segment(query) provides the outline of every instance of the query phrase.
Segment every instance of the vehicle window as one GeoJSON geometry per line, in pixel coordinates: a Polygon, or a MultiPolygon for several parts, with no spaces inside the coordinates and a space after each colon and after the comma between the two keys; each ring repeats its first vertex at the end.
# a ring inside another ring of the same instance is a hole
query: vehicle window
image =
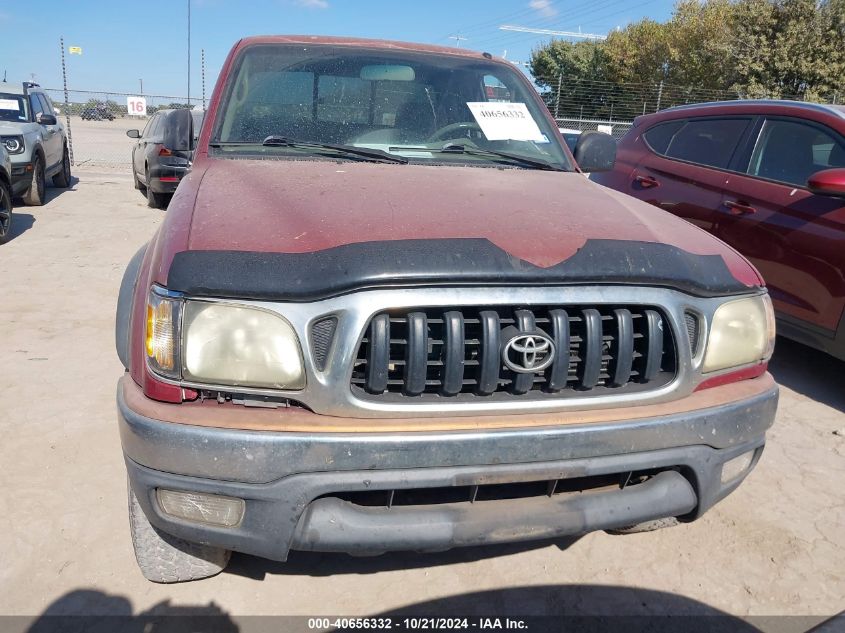
{"type": "Polygon", "coordinates": [[[750,161],[748,171],[750,175],[799,186],[806,186],[808,178],[815,172],[830,168],[845,167],[845,146],[831,134],[816,126],[796,121],[770,119],[765,121],[750,161]]]}
{"type": "Polygon", "coordinates": [[[510,92],[504,83],[494,75],[486,75],[483,79],[484,90],[488,101],[505,102],[511,102],[511,97],[510,92]]]}
{"type": "Polygon", "coordinates": [[[677,132],[687,123],[684,119],[677,121],[672,121],[656,125],[645,132],[643,136],[649,146],[657,153],[665,155],[670,143],[677,132]]]}
{"type": "Polygon", "coordinates": [[[54,115],[53,109],[50,103],[44,94],[36,93],[36,95],[40,103],[42,108],[42,112],[47,114],[54,115]]]}
{"type": "Polygon", "coordinates": [[[751,119],[730,118],[732,119],[708,119],[690,120],[673,135],[664,153],[667,157],[719,168],[727,168],[741,136],[749,124],[751,119]]]}
{"type": "Polygon", "coordinates": [[[156,136],[158,132],[163,115],[160,113],[156,113],[153,118],[150,122],[145,130],[144,138],[152,138],[156,136]]]}
{"type": "MultiPolygon", "coordinates": [[[[400,155],[408,160],[439,164],[456,162],[481,166],[498,166],[495,151],[524,156],[560,169],[573,169],[558,132],[548,122],[545,107],[518,71],[495,61],[408,51],[353,49],[331,46],[254,45],[242,51],[227,83],[211,141],[219,155],[253,153],[283,157],[295,155],[299,158],[309,155],[309,148],[284,146],[256,150],[269,135],[317,145],[351,145],[400,155]],[[467,151],[442,152],[444,146],[463,146],[467,151]]],[[[325,158],[325,154],[311,148],[310,156],[325,158]]]]}
{"type": "Polygon", "coordinates": [[[192,111],[193,124],[193,128],[194,142],[198,139],[201,129],[204,118],[205,112],[203,111],[192,111]]]}
{"type": "Polygon", "coordinates": [[[44,108],[42,102],[38,98],[37,92],[29,95],[29,99],[32,113],[34,119],[38,115],[44,112],[44,108]]]}
{"type": "Polygon", "coordinates": [[[27,101],[23,96],[14,94],[0,93],[0,121],[23,122],[29,120],[29,113],[27,101]]]}
{"type": "Polygon", "coordinates": [[[142,132],[142,138],[147,138],[152,127],[154,121],[157,115],[153,115],[147,122],[142,132]]]}
{"type": "Polygon", "coordinates": [[[353,77],[321,75],[318,82],[317,120],[344,123],[365,123],[369,122],[370,106],[370,82],[353,77]]]}

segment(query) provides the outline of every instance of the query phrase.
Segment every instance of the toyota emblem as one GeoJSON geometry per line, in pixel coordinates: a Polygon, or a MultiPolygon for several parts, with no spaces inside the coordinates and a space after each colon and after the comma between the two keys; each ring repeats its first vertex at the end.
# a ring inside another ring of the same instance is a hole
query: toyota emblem
{"type": "Polygon", "coordinates": [[[536,373],[545,369],[552,364],[555,354],[555,345],[551,338],[542,333],[532,333],[530,334],[520,334],[511,338],[505,343],[502,354],[504,364],[512,371],[525,374],[536,373]]]}

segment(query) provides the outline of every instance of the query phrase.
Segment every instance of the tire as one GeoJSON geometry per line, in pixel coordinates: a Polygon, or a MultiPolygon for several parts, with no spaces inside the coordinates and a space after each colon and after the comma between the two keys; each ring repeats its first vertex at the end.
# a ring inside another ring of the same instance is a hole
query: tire
{"type": "Polygon", "coordinates": [[[153,191],[150,185],[150,180],[149,169],[146,172],[146,189],[147,203],[150,208],[161,209],[165,209],[167,205],[167,194],[161,194],[153,191]]]}
{"type": "Polygon", "coordinates": [[[54,186],[61,188],[69,188],[71,181],[71,168],[68,149],[65,145],[63,153],[62,170],[52,178],[54,186]]]}
{"type": "Polygon", "coordinates": [[[38,156],[33,167],[32,180],[29,188],[22,197],[25,204],[31,206],[40,206],[44,204],[45,198],[46,181],[45,176],[44,166],[42,158],[38,156]]]}
{"type": "Polygon", "coordinates": [[[128,497],[130,532],[137,563],[144,577],[151,582],[166,584],[198,580],[216,575],[223,571],[229,562],[231,551],[189,542],[159,531],[150,524],[130,486],[128,486],[128,497]]]}
{"type": "Polygon", "coordinates": [[[0,244],[4,244],[10,239],[13,216],[12,209],[12,200],[10,187],[4,182],[0,180],[0,244]]]}
{"type": "Polygon", "coordinates": [[[680,522],[674,517],[668,517],[644,522],[630,526],[606,530],[607,533],[617,535],[623,535],[654,531],[660,529],[676,526],[680,522]]]}

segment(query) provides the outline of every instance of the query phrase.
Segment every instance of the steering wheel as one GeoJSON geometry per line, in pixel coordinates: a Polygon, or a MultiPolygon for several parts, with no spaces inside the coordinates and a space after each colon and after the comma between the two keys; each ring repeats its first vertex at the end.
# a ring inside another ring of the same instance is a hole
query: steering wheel
{"type": "Polygon", "coordinates": [[[426,142],[435,142],[448,139],[459,138],[465,138],[472,139],[471,131],[476,131],[481,134],[484,134],[480,126],[474,122],[459,122],[450,124],[438,129],[428,138],[426,142]]]}

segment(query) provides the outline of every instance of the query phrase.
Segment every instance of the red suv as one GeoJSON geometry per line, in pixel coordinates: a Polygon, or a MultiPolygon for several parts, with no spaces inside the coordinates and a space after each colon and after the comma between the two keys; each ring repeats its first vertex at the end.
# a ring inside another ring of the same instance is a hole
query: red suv
{"type": "Polygon", "coordinates": [[[593,175],[595,181],[643,200],[679,216],[723,239],[753,262],[765,278],[776,309],[779,333],[845,360],[845,118],[845,107],[785,101],[735,101],[684,106],[637,118],[630,132],[620,142],[615,170],[593,175]]]}

